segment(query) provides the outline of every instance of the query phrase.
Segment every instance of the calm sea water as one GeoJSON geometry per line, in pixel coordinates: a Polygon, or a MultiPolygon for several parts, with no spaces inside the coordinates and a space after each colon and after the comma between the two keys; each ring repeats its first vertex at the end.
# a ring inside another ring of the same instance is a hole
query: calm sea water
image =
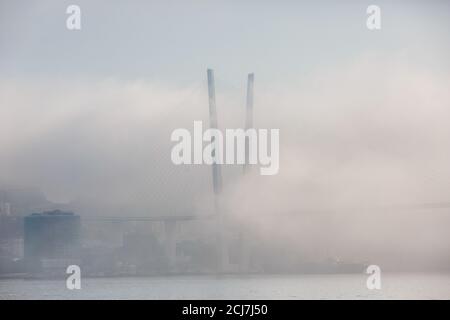
{"type": "Polygon", "coordinates": [[[0,280],[0,299],[450,299],[450,274],[388,274],[382,276],[382,290],[368,290],[366,286],[366,274],[354,275],[269,275],[247,276],[193,276],[138,278],[92,278],[82,279],[82,288],[78,290],[67,290],[64,280],[22,280],[16,279],[0,280]]]}

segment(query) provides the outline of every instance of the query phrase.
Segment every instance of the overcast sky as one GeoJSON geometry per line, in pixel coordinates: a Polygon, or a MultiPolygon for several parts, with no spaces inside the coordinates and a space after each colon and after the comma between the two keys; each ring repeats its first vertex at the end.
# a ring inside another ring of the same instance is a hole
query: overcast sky
{"type": "Polygon", "coordinates": [[[317,1],[83,1],[1,1],[0,9],[1,76],[56,76],[65,78],[80,77],[114,77],[130,79],[142,78],[154,81],[189,84],[203,79],[205,67],[213,67],[226,80],[235,85],[243,84],[245,73],[252,71],[258,74],[259,83],[268,86],[289,81],[300,81],[316,69],[331,67],[351,61],[366,52],[404,52],[407,60],[417,66],[438,69],[449,68],[447,56],[449,48],[449,5],[446,1],[317,1]],[[64,25],[67,17],[65,10],[69,4],[79,4],[82,14],[82,31],[69,32],[64,25]],[[378,4],[382,10],[382,31],[370,32],[366,27],[366,9],[369,4],[378,4]]]}

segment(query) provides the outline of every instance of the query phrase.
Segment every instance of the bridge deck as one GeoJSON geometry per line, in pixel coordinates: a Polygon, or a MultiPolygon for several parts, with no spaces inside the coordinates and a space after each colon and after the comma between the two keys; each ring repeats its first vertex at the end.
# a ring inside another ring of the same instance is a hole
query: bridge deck
{"type": "Polygon", "coordinates": [[[166,215],[162,216],[105,216],[95,216],[87,217],[83,216],[82,219],[89,221],[109,221],[113,222],[128,221],[181,221],[196,220],[200,220],[211,219],[216,217],[216,215],[166,215]]]}

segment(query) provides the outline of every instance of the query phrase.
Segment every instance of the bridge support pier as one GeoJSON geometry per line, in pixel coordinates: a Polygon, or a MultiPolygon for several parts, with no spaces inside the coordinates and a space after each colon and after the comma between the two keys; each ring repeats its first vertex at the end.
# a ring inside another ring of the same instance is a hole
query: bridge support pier
{"type": "Polygon", "coordinates": [[[217,269],[219,273],[224,273],[229,271],[229,261],[228,242],[227,231],[224,219],[222,215],[219,215],[216,226],[217,230],[217,246],[218,262],[217,269]]]}
{"type": "Polygon", "coordinates": [[[165,234],[165,251],[168,262],[169,270],[171,271],[173,270],[175,266],[176,252],[176,221],[174,220],[166,220],[165,222],[164,220],[165,234]]]}
{"type": "Polygon", "coordinates": [[[240,272],[244,273],[249,271],[249,256],[250,252],[249,243],[249,238],[247,233],[245,229],[244,230],[240,230],[239,241],[239,272],[240,272]]]}

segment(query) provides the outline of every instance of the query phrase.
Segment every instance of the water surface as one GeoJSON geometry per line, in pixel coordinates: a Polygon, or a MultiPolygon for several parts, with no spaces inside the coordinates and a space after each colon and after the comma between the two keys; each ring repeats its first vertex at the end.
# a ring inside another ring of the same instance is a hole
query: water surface
{"type": "Polygon", "coordinates": [[[366,286],[367,275],[363,274],[351,274],[349,275],[274,275],[240,276],[188,276],[133,278],[88,278],[82,279],[82,288],[78,290],[67,290],[65,280],[36,280],[8,279],[0,280],[0,299],[450,299],[450,274],[386,274],[382,276],[382,290],[369,290],[366,286]]]}

